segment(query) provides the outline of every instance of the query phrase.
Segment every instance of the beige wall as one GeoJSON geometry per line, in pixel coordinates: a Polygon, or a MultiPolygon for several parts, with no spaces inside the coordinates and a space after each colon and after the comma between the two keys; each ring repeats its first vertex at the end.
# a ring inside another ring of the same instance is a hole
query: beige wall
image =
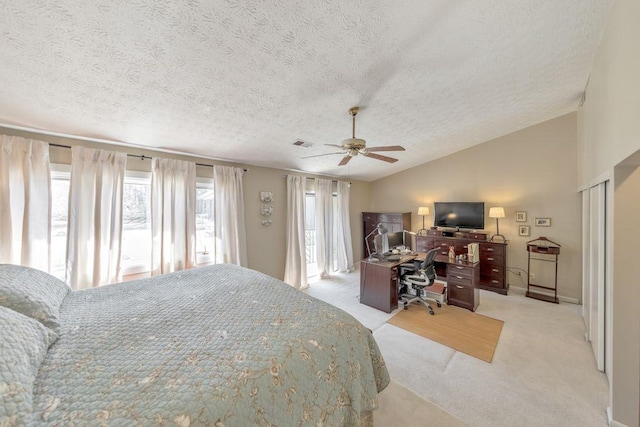
{"type": "MultiPolygon", "coordinates": [[[[242,164],[236,164],[173,154],[120,146],[114,146],[81,140],[22,131],[0,127],[0,134],[20,136],[65,145],[79,145],[116,150],[138,155],[178,158],[204,164],[217,164],[238,166],[248,169],[243,180],[244,185],[245,217],[247,236],[248,267],[280,279],[284,277],[286,241],[286,174],[291,173],[284,170],[259,167],[242,164]],[[262,226],[260,208],[263,203],[259,200],[259,193],[262,189],[274,192],[273,210],[271,226],[262,226]]],[[[361,251],[362,230],[360,213],[369,208],[370,183],[352,180],[350,206],[351,212],[352,240],[355,260],[359,259],[361,251]]],[[[69,149],[51,147],[50,156],[53,163],[69,164],[71,160],[71,153],[69,149]]],[[[127,170],[150,171],[150,161],[128,157],[127,170]]],[[[201,177],[213,176],[211,168],[198,166],[197,175],[201,177]]],[[[298,175],[312,177],[312,175],[298,174],[298,175]]]]}
{"type": "Polygon", "coordinates": [[[608,305],[611,309],[612,322],[611,329],[613,367],[609,374],[613,425],[640,426],[640,311],[638,303],[639,282],[637,265],[638,217],[640,186],[636,165],[640,146],[640,56],[637,45],[640,35],[640,3],[636,0],[617,0],[613,4],[591,73],[583,108],[579,110],[579,157],[581,161],[581,183],[585,185],[607,172],[613,180],[613,245],[612,300],[608,305]]]}
{"type": "MultiPolygon", "coordinates": [[[[503,206],[507,217],[500,220],[500,232],[509,240],[508,265],[511,271],[527,271],[526,241],[542,235],[562,244],[559,266],[558,287],[560,295],[576,300],[581,299],[581,200],[577,190],[577,155],[576,114],[572,113],[473,147],[377,181],[372,184],[372,211],[413,212],[411,229],[416,230],[422,227],[422,219],[416,215],[418,206],[429,206],[432,212],[434,201],[485,201],[485,229],[492,234],[496,232],[495,219],[488,218],[488,209],[493,206],[503,206]],[[534,227],[535,217],[551,217],[552,227],[534,227]],[[531,237],[519,237],[517,228],[521,224],[531,226],[531,237]],[[515,223],[515,211],[526,211],[528,220],[524,223],[515,223]]],[[[526,287],[526,272],[519,276],[512,272],[507,275],[511,286],[526,287]]],[[[433,215],[425,218],[428,226],[433,225],[433,215]]],[[[546,284],[544,278],[539,281],[536,275],[537,283],[546,284]]]]}

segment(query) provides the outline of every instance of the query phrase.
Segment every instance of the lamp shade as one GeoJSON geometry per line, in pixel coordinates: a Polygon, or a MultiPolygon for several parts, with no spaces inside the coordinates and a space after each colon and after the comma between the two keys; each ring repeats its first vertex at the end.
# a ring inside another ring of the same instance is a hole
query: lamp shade
{"type": "Polygon", "coordinates": [[[489,217],[492,218],[501,218],[505,217],[504,209],[501,207],[491,207],[489,213],[489,217]]]}
{"type": "Polygon", "coordinates": [[[418,215],[421,216],[429,215],[429,208],[427,207],[419,207],[418,211],[418,215]]]}

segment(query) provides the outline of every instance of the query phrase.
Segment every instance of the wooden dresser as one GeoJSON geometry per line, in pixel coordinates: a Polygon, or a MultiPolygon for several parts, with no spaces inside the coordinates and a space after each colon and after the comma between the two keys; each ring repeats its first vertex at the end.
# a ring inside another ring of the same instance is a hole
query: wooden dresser
{"type": "MultiPolygon", "coordinates": [[[[363,228],[363,239],[371,233],[375,229],[378,224],[382,224],[387,228],[389,232],[397,232],[405,230],[411,230],[411,213],[386,213],[362,212],[363,228]]],[[[366,258],[370,255],[367,252],[367,243],[363,240],[362,254],[362,258],[366,258]]],[[[375,234],[369,237],[368,242],[373,251],[374,246],[373,239],[374,241],[375,234]]]]}
{"type": "MultiPolygon", "coordinates": [[[[507,275],[507,243],[491,242],[487,240],[487,235],[483,233],[461,232],[454,232],[452,236],[444,236],[443,231],[437,230],[429,229],[426,236],[418,236],[416,240],[417,245],[416,252],[426,252],[433,248],[440,247],[442,255],[447,255],[449,246],[454,246],[457,255],[467,253],[467,245],[470,243],[479,243],[480,267],[479,288],[492,291],[506,295],[508,290],[507,275]]],[[[436,272],[440,277],[448,276],[447,271],[441,270],[436,272]]]]}

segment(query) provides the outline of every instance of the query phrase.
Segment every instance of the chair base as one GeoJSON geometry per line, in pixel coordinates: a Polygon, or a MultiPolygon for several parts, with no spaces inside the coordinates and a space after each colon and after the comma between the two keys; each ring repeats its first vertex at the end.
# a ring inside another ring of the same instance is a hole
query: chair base
{"type": "Polygon", "coordinates": [[[436,303],[438,307],[442,306],[441,302],[435,299],[431,298],[424,298],[418,295],[402,294],[400,297],[400,299],[403,303],[405,311],[406,309],[407,311],[409,304],[417,301],[421,302],[429,311],[430,315],[434,315],[433,309],[429,303],[430,300],[436,303]]]}

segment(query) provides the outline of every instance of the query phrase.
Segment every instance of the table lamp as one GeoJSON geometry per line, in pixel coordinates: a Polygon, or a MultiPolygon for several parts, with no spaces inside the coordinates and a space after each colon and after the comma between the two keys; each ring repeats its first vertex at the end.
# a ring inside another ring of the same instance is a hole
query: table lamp
{"type": "Polygon", "coordinates": [[[491,207],[489,213],[489,217],[492,218],[496,218],[496,233],[491,239],[492,242],[497,237],[502,238],[503,241],[506,241],[505,237],[499,233],[499,218],[504,218],[505,216],[504,210],[503,207],[491,207]]]}
{"type": "Polygon", "coordinates": [[[418,230],[417,234],[422,236],[427,234],[426,231],[424,221],[424,217],[430,214],[429,209],[428,207],[419,207],[418,212],[418,216],[422,216],[422,220],[423,224],[422,229],[418,230]]]}
{"type": "Polygon", "coordinates": [[[368,239],[371,236],[377,231],[380,235],[384,235],[388,233],[388,229],[382,225],[380,222],[373,231],[366,236],[365,239],[366,244],[368,253],[369,254],[368,261],[373,261],[372,255],[368,239]]]}

